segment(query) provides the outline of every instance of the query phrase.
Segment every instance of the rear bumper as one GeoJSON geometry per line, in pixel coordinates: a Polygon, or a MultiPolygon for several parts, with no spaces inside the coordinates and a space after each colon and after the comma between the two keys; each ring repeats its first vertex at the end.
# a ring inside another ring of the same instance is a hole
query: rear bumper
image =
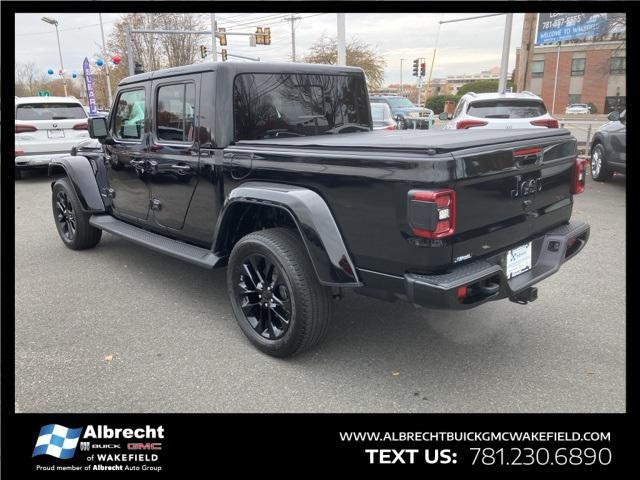
{"type": "MultiPolygon", "coordinates": [[[[537,283],[558,271],[562,264],[579,253],[589,240],[590,226],[584,222],[575,220],[548,231],[541,235],[532,239],[532,265],[531,269],[510,279],[507,278],[502,265],[508,249],[481,259],[453,267],[447,273],[430,275],[413,273],[408,273],[401,277],[382,274],[364,270],[358,271],[366,287],[355,290],[359,293],[387,300],[403,299],[415,304],[438,309],[469,309],[490,301],[518,296],[537,283]],[[459,300],[457,295],[459,287],[469,287],[468,294],[465,298],[459,300]]],[[[518,247],[517,243],[508,248],[518,247]]]]}
{"type": "Polygon", "coordinates": [[[503,252],[453,268],[450,272],[440,275],[405,274],[405,283],[407,298],[414,303],[434,308],[457,309],[468,309],[486,302],[514,296],[558,271],[562,264],[579,253],[588,241],[591,226],[581,221],[572,221],[532,240],[532,266],[530,270],[508,280],[501,264],[505,256],[503,252]],[[457,299],[458,287],[471,286],[487,287],[483,289],[475,288],[476,294],[462,300],[457,299]]]}

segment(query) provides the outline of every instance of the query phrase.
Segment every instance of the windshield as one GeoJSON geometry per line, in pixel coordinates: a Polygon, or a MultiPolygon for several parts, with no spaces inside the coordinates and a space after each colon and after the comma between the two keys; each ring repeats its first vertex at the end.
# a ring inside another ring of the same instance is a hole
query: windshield
{"type": "Polygon", "coordinates": [[[410,108],[415,106],[411,103],[411,101],[404,97],[390,97],[387,99],[390,105],[394,108],[410,108]]]}
{"type": "Polygon", "coordinates": [[[292,136],[310,136],[328,133],[343,133],[370,130],[370,114],[368,110],[366,87],[363,77],[359,75],[285,74],[256,74],[249,73],[237,75],[234,82],[234,124],[236,140],[251,140],[292,136]]]}
{"type": "Polygon", "coordinates": [[[85,110],[80,104],[72,103],[33,103],[31,104],[21,104],[17,106],[16,113],[16,120],[27,120],[31,121],[44,120],[83,119],[87,117],[85,110]]]}
{"type": "Polygon", "coordinates": [[[483,118],[529,118],[541,116],[547,113],[545,106],[541,101],[529,100],[496,99],[492,100],[477,101],[470,104],[468,109],[467,114],[474,117],[483,118]]]}

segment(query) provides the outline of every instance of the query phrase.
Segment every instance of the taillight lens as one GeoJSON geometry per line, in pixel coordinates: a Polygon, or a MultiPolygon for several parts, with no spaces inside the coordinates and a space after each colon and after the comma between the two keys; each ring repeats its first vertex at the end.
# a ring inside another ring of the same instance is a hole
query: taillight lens
{"type": "Polygon", "coordinates": [[[74,125],[73,129],[76,130],[88,130],[88,123],[81,123],[74,125]]]}
{"type": "Polygon", "coordinates": [[[580,158],[576,158],[576,160],[572,177],[572,183],[571,194],[579,194],[584,192],[586,185],[586,169],[588,162],[586,159],[580,158]]]}
{"type": "Polygon", "coordinates": [[[534,120],[530,122],[532,125],[537,126],[552,128],[558,128],[559,126],[558,121],[555,119],[544,119],[540,120],[534,120]]]}
{"type": "Polygon", "coordinates": [[[14,157],[15,155],[15,157],[19,156],[24,155],[25,152],[23,150],[15,149],[14,157]]]}
{"type": "Polygon", "coordinates": [[[38,130],[35,126],[23,124],[15,124],[15,132],[16,134],[28,132],[34,132],[38,130]]]}
{"type": "Polygon", "coordinates": [[[413,234],[420,237],[431,239],[439,239],[447,237],[453,234],[455,230],[456,198],[455,190],[450,189],[444,189],[435,191],[421,190],[413,190],[409,192],[409,223],[412,229],[413,234]]]}
{"type": "Polygon", "coordinates": [[[479,127],[484,126],[488,124],[488,122],[479,120],[465,119],[461,120],[456,123],[456,129],[467,129],[475,127],[479,127]]]}
{"type": "Polygon", "coordinates": [[[396,129],[396,125],[392,124],[387,126],[383,129],[386,130],[394,130],[396,129]]]}

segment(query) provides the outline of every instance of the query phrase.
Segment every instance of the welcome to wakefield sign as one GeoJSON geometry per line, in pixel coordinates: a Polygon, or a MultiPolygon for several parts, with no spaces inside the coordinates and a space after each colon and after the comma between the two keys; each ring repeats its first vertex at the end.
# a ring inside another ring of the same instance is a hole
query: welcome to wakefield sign
{"type": "Polygon", "coordinates": [[[586,38],[601,35],[607,32],[608,24],[607,13],[540,13],[538,16],[538,24],[536,44],[552,43],[569,40],[586,38]]]}

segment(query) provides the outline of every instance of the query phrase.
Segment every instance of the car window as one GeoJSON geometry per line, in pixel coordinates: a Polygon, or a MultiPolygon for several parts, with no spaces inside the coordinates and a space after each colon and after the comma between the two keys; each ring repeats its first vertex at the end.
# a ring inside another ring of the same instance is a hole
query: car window
{"type": "Polygon", "coordinates": [[[389,99],[388,97],[388,102],[392,108],[410,108],[414,107],[413,103],[408,99],[404,97],[390,97],[389,99]]]}
{"type": "Polygon", "coordinates": [[[114,137],[122,139],[141,139],[144,130],[145,112],[145,93],[144,89],[139,89],[122,92],[118,99],[115,111],[114,120],[114,137]]]}
{"type": "Polygon", "coordinates": [[[461,114],[464,109],[465,101],[460,101],[457,106],[452,116],[452,118],[456,118],[461,114]]]}
{"type": "Polygon", "coordinates": [[[80,104],[74,103],[30,103],[28,104],[21,104],[17,106],[16,115],[16,120],[28,120],[30,121],[45,120],[82,119],[87,118],[86,112],[80,104]]]}
{"type": "Polygon", "coordinates": [[[470,103],[467,114],[474,117],[483,118],[526,118],[537,117],[546,114],[547,110],[542,102],[533,100],[503,99],[495,99],[493,100],[483,100],[470,103]]]}
{"type": "Polygon", "coordinates": [[[304,136],[319,135],[332,130],[328,133],[345,133],[370,129],[370,115],[365,83],[361,75],[348,75],[247,73],[238,75],[234,81],[234,124],[236,140],[252,140],[285,136],[304,136]]]}
{"type": "Polygon", "coordinates": [[[156,134],[159,140],[178,142],[191,142],[193,139],[194,115],[195,105],[195,87],[193,83],[183,83],[171,85],[162,86],[157,90],[156,127],[156,134]]]}

